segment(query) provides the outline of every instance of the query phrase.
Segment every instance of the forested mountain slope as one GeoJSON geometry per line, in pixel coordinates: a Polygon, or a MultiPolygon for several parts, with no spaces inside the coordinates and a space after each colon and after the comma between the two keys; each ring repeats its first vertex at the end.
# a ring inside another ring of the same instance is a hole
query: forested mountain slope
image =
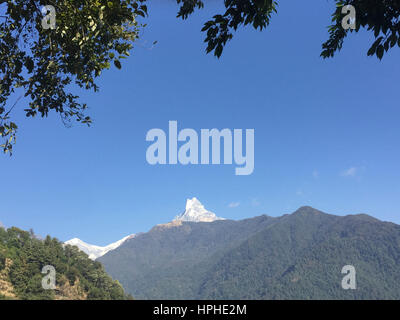
{"type": "Polygon", "coordinates": [[[327,214],[309,207],[303,207],[292,214],[274,218],[262,216],[240,221],[227,220],[204,223],[177,222],[155,227],[150,231],[126,242],[122,246],[99,259],[105,266],[106,270],[123,284],[126,290],[138,298],[151,299],[378,299],[383,298],[400,299],[400,226],[392,223],[383,222],[366,215],[335,216],[327,214]],[[344,290],[340,284],[344,275],[341,271],[344,265],[352,265],[356,268],[357,290],[344,290]]]}
{"type": "Polygon", "coordinates": [[[120,284],[109,277],[100,263],[90,260],[86,254],[69,245],[65,246],[56,239],[48,236],[43,240],[37,239],[33,234],[14,227],[7,229],[0,227],[0,299],[77,299],[81,300],[88,299],[124,299],[128,298],[120,284]],[[47,265],[54,266],[56,273],[56,288],[45,290],[42,286],[42,279],[47,275],[42,273],[42,268],[47,265]]]}

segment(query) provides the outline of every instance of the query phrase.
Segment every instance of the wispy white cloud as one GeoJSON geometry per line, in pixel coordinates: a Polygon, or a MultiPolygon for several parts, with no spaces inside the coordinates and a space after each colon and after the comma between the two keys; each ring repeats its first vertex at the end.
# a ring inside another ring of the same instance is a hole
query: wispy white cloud
{"type": "Polygon", "coordinates": [[[230,203],[229,203],[228,207],[231,208],[235,208],[240,206],[240,202],[232,202],[230,203]]]}
{"type": "Polygon", "coordinates": [[[312,173],[312,175],[316,180],[319,176],[319,172],[316,170],[315,169],[312,173]]]}
{"type": "Polygon", "coordinates": [[[358,170],[358,168],[356,167],[351,167],[347,169],[343,171],[342,171],[341,175],[345,177],[353,177],[357,174],[358,170]]]}

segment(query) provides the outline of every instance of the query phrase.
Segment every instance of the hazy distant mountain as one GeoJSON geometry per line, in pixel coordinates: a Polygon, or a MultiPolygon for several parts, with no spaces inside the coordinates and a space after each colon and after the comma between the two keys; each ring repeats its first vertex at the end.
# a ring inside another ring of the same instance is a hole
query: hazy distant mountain
{"type": "Polygon", "coordinates": [[[217,217],[215,214],[205,209],[198,199],[194,197],[195,198],[189,199],[188,200],[187,198],[185,211],[180,215],[176,216],[174,220],[182,221],[199,222],[210,222],[218,220],[226,220],[223,218],[217,217]]]}
{"type": "Polygon", "coordinates": [[[383,222],[366,215],[335,216],[327,214],[309,207],[303,207],[292,214],[275,218],[264,216],[238,221],[226,220],[218,220],[208,223],[177,220],[168,224],[156,226],[148,232],[139,235],[99,258],[110,275],[121,282],[125,289],[137,298],[150,299],[383,299],[400,299],[400,226],[392,223],[383,222]],[[344,265],[352,265],[356,268],[357,290],[345,290],[340,286],[344,275],[341,271],[344,265]]]}
{"type": "Polygon", "coordinates": [[[136,235],[133,234],[128,236],[127,236],[122,239],[103,247],[90,244],[87,243],[77,238],[74,238],[65,242],[65,244],[68,244],[73,246],[77,246],[80,250],[84,252],[88,255],[90,259],[94,260],[102,256],[108,252],[117,248],[123,243],[127,240],[132,238],[136,235]]]}

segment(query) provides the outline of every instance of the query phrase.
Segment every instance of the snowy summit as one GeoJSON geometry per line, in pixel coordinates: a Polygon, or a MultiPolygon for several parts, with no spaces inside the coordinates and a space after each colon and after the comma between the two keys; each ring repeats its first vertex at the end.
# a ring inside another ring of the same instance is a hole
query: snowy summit
{"type": "MultiPolygon", "coordinates": [[[[176,216],[174,220],[170,223],[158,226],[169,226],[180,225],[183,221],[192,222],[212,222],[218,220],[226,220],[223,218],[217,217],[214,213],[207,210],[204,207],[196,197],[191,199],[187,199],[186,204],[185,212],[180,215],[176,216]]],[[[65,244],[70,245],[77,246],[80,250],[84,252],[88,255],[90,259],[94,260],[117,248],[121,245],[127,240],[136,237],[132,234],[120,240],[110,244],[106,246],[100,246],[89,244],[77,238],[75,238],[65,242],[65,244]]]]}
{"type": "Polygon", "coordinates": [[[217,217],[214,213],[207,210],[204,207],[197,198],[196,199],[195,197],[191,199],[187,199],[185,212],[175,218],[174,220],[182,221],[197,222],[211,222],[217,220],[226,220],[223,218],[217,217]]]}
{"type": "Polygon", "coordinates": [[[88,254],[89,258],[93,260],[94,260],[104,255],[108,252],[117,248],[118,247],[127,240],[132,238],[136,235],[133,234],[128,236],[127,236],[122,239],[103,247],[90,244],[87,243],[77,238],[74,238],[65,242],[65,244],[76,246],[82,251],[88,254]]]}

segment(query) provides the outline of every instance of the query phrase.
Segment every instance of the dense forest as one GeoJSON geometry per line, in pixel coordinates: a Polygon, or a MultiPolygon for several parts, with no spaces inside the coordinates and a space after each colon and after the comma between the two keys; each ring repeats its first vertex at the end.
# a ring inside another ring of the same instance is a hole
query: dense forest
{"type": "Polygon", "coordinates": [[[383,222],[367,215],[358,215],[338,216],[327,214],[310,207],[302,207],[292,214],[275,217],[262,216],[238,221],[226,220],[203,223],[184,222],[179,225],[161,225],[126,242],[116,249],[99,258],[108,273],[120,281],[127,291],[139,299],[350,299],[400,299],[400,226],[393,223],[383,222]],[[341,285],[344,275],[341,271],[344,265],[353,265],[356,271],[356,290],[344,290],[341,285]]]}
{"type": "Polygon", "coordinates": [[[48,236],[44,239],[39,239],[34,235],[33,231],[27,232],[14,227],[7,229],[0,227],[0,299],[54,299],[59,300],[72,299],[81,300],[92,299],[96,300],[111,299],[131,299],[132,297],[125,294],[123,289],[119,282],[111,279],[104,270],[101,263],[90,260],[86,254],[80,251],[75,247],[63,244],[55,238],[48,236]],[[56,289],[43,289],[41,280],[47,275],[42,273],[42,268],[47,265],[52,265],[56,271],[56,289]]]}

